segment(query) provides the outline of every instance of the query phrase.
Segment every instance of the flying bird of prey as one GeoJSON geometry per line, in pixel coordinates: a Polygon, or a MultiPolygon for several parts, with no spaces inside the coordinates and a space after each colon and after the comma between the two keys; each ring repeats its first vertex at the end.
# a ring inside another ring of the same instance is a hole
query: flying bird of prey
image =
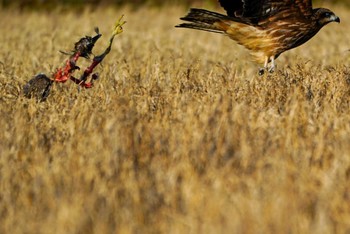
{"type": "Polygon", "coordinates": [[[263,74],[265,70],[273,72],[275,68],[275,60],[281,53],[301,45],[313,37],[322,27],[331,22],[340,22],[340,18],[328,9],[322,8],[318,8],[312,9],[312,0],[219,0],[220,4],[226,11],[227,15],[201,9],[192,8],[186,16],[180,19],[188,22],[175,26],[177,27],[188,28],[224,34],[234,40],[248,49],[256,62],[264,64],[264,68],[259,69],[259,74],[263,74]]]}

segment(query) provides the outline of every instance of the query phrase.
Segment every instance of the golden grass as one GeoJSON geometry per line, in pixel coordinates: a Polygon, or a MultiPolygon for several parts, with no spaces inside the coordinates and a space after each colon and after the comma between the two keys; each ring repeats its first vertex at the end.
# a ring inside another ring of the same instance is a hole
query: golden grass
{"type": "Polygon", "coordinates": [[[339,7],[331,7],[342,19],[342,24],[330,24],[304,46],[284,54],[277,60],[277,71],[274,75],[257,76],[257,65],[249,61],[249,53],[224,36],[174,28],[186,9],[156,9],[144,8],[137,11],[108,9],[87,10],[81,13],[67,12],[58,13],[1,11],[0,32],[0,91],[0,127],[0,233],[350,233],[350,56],[350,24],[346,19],[350,11],[339,7]],[[40,72],[51,74],[55,68],[62,65],[66,57],[56,51],[69,49],[82,35],[93,35],[93,26],[99,26],[104,35],[94,50],[97,55],[106,46],[114,21],[123,13],[128,23],[123,34],[117,37],[111,51],[99,69],[101,77],[93,89],[79,91],[73,83],[55,84],[47,101],[40,103],[33,99],[27,99],[19,94],[23,85],[34,75],[40,72]]]}

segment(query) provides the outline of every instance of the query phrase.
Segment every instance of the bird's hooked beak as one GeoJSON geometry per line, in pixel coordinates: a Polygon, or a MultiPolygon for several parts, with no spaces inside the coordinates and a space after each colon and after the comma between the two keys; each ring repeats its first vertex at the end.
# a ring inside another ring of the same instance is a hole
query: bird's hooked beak
{"type": "Polygon", "coordinates": [[[336,22],[340,23],[340,18],[338,16],[334,15],[332,15],[330,19],[334,22],[336,22]]]}

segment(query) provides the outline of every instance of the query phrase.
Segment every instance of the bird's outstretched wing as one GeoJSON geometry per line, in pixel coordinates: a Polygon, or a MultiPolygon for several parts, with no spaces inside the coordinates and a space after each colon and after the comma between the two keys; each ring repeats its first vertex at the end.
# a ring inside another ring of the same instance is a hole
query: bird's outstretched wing
{"type": "Polygon", "coordinates": [[[282,11],[287,10],[300,13],[306,17],[312,16],[312,0],[219,0],[220,5],[226,10],[228,16],[235,17],[242,17],[250,19],[252,23],[256,23],[260,20],[273,16],[278,13],[282,11]]]}

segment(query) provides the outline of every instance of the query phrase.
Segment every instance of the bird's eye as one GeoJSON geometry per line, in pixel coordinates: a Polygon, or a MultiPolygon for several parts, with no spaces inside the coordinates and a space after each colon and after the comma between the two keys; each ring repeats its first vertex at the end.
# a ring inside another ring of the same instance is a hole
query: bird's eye
{"type": "Polygon", "coordinates": [[[332,15],[328,12],[324,12],[326,13],[323,13],[323,17],[326,18],[328,18],[332,15]]]}

